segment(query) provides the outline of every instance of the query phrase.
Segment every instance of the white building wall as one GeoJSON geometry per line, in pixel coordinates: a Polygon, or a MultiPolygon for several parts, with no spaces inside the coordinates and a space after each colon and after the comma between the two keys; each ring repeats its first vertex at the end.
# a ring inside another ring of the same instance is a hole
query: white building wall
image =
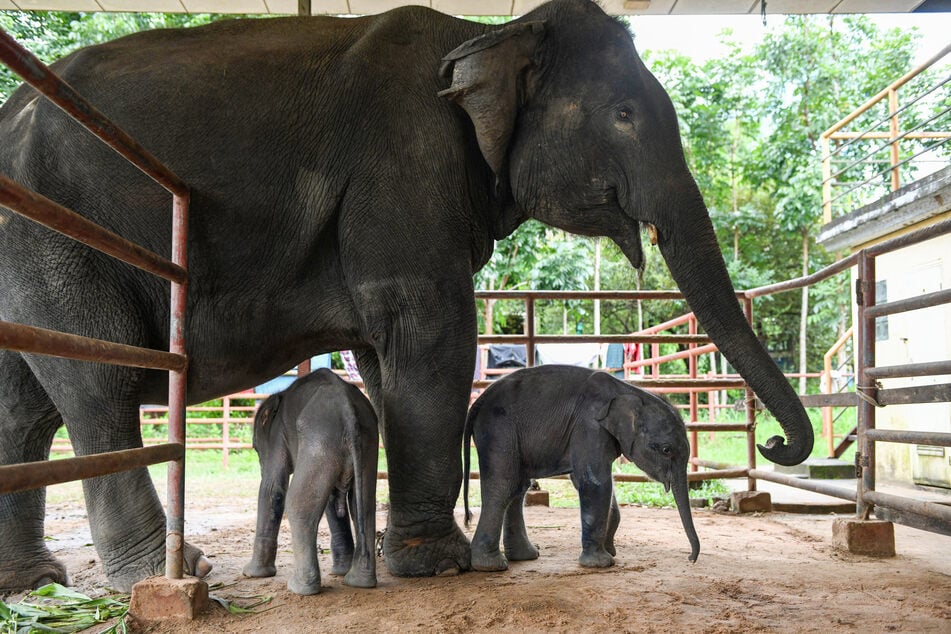
{"type": "MultiPolygon", "coordinates": [[[[887,324],[877,324],[876,366],[888,366],[939,361],[951,359],[951,304],[886,317],[887,324]]],[[[876,261],[876,279],[885,284],[885,297],[877,301],[893,301],[917,296],[951,287],[951,234],[918,245],[878,257],[876,261]]],[[[884,482],[924,484],[951,488],[951,448],[923,447],[916,445],[877,443],[877,478],[884,482]]],[[[883,429],[951,432],[951,403],[890,406],[876,410],[876,426],[883,429]]],[[[882,380],[884,388],[910,387],[951,382],[951,375],[932,377],[913,377],[882,380]]]]}

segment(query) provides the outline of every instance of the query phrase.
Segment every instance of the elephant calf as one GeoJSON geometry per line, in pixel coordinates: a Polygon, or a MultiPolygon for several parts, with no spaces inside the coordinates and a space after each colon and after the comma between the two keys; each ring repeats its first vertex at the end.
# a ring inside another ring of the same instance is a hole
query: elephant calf
{"type": "Polygon", "coordinates": [[[331,530],[332,574],[345,575],[344,584],[359,587],[376,586],[375,535],[375,500],[378,447],[378,427],[375,412],[360,390],[327,369],[320,369],[295,381],[289,388],[266,399],[257,412],[254,422],[253,445],[259,456],[262,478],[259,490],[256,534],[252,559],[242,572],[249,577],[274,576],[277,537],[287,498],[294,556],[294,572],[288,583],[289,590],[302,595],[317,594],[320,589],[320,573],[317,555],[317,529],[321,514],[325,512],[331,530]],[[356,550],[350,526],[349,507],[356,533],[356,550]]]}
{"type": "Polygon", "coordinates": [[[570,473],[571,480],[579,494],[582,529],[582,553],[578,562],[585,567],[608,567],[614,564],[614,536],[621,517],[613,490],[611,463],[621,454],[673,493],[685,531],[691,544],[690,561],[696,561],[700,544],[693,525],[688,497],[686,472],[689,450],[684,423],[679,413],[666,399],[637,388],[600,371],[571,366],[547,365],[518,371],[493,383],[474,403],[467,418],[464,441],[466,524],[472,519],[468,505],[469,444],[473,436],[478,452],[483,509],[472,542],[471,566],[476,570],[494,571],[507,569],[507,561],[536,559],[539,553],[526,534],[522,501],[532,479],[570,473]],[[504,525],[504,555],[499,551],[499,541],[504,525]]]}

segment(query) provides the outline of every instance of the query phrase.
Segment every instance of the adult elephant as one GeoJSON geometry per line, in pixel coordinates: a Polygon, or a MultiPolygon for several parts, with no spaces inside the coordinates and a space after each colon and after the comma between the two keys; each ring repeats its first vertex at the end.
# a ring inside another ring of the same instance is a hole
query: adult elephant
{"type": "MultiPolygon", "coordinates": [[[[353,348],[385,432],[391,504],[384,547],[388,568],[397,575],[430,575],[469,567],[469,545],[451,513],[462,481],[460,451],[477,337],[472,278],[501,239],[530,217],[575,233],[612,237],[635,267],[643,265],[638,224],[649,222],[671,271],[705,329],[783,425],[789,444],[776,436],[761,450],[768,459],[788,465],[802,461],[812,449],[812,428],[796,396],[741,314],[700,193],[685,164],[672,103],[637,55],[628,31],[589,0],[555,0],[504,26],[487,26],[412,7],[358,19],[302,18],[228,21],[194,29],[145,32],[75,52],[54,65],[55,70],[183,178],[193,191],[189,238],[188,401],[196,402],[251,386],[318,352],[353,348]]],[[[154,348],[165,347],[168,333],[167,286],[0,209],[0,319],[154,348]]],[[[0,172],[165,256],[170,244],[169,196],[29,88],[20,88],[0,110],[0,172]]],[[[137,406],[166,398],[166,377],[162,373],[0,351],[0,463],[46,459],[54,431],[64,422],[79,454],[141,446],[137,406]]],[[[84,487],[93,538],[112,584],[122,589],[164,567],[164,513],[145,469],[85,481],[84,487]]],[[[33,491],[0,497],[0,588],[16,588],[67,577],[43,543],[44,493],[33,491]]],[[[185,564],[196,570],[200,552],[190,547],[185,564]]]]}

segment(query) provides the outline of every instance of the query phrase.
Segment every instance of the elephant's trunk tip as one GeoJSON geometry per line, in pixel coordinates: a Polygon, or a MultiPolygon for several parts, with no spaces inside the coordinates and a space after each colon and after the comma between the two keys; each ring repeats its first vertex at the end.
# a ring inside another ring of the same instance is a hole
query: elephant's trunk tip
{"type": "Polygon", "coordinates": [[[783,436],[773,436],[766,441],[765,445],[757,445],[760,452],[766,459],[774,463],[785,466],[792,466],[800,464],[808,458],[812,449],[812,443],[800,443],[797,448],[794,443],[787,445],[783,436]]]}

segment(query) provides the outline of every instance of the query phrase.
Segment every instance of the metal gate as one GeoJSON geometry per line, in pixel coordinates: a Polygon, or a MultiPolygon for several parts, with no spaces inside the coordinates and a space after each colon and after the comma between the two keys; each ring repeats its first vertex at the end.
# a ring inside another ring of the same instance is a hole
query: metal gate
{"type": "Polygon", "coordinates": [[[187,279],[186,260],[186,232],[189,192],[186,184],[7,34],[0,29],[0,60],[57,106],[172,194],[172,260],[167,260],[95,224],[0,174],[0,205],[104,253],[171,282],[171,316],[169,350],[165,352],[87,338],[25,325],[0,321],[0,347],[21,352],[169,371],[169,439],[167,444],[59,460],[0,466],[0,494],[43,487],[53,484],[89,478],[169,461],[168,481],[166,556],[166,576],[171,579],[183,578],[185,393],[187,364],[184,336],[187,279]]]}

